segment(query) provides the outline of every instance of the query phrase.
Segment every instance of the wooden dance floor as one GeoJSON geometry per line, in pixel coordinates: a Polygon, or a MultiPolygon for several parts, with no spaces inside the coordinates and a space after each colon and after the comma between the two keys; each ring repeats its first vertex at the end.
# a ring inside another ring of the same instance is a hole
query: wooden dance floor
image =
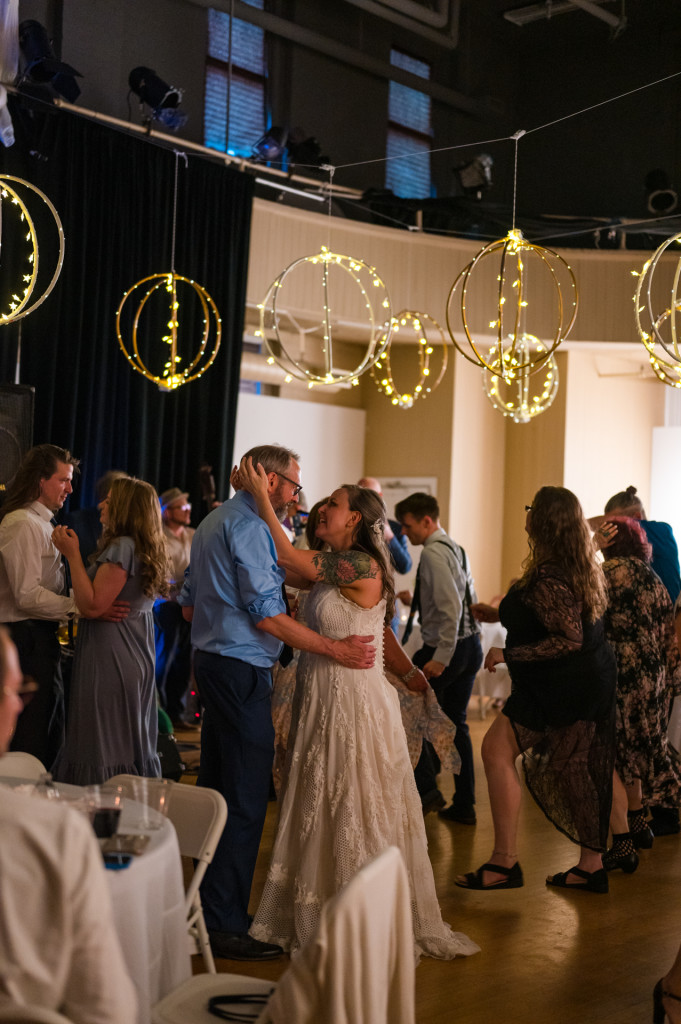
{"type": "MultiPolygon", "coordinates": [[[[481,740],[496,711],[480,722],[474,697],[469,716],[476,756],[478,825],[474,827],[445,823],[432,813],[426,819],[431,860],[444,917],[456,930],[465,931],[483,950],[475,956],[444,962],[423,958],[416,972],[416,1019],[419,1024],[590,1024],[640,1024],[652,1020],[652,989],[657,979],[669,968],[681,940],[681,836],[659,837],[650,851],[641,851],[641,864],[634,875],[610,874],[610,894],[566,893],[545,887],[545,875],[570,868],[577,861],[577,849],[552,827],[525,791],[521,816],[519,852],[526,882],[523,889],[497,892],[468,892],[454,886],[455,875],[478,867],[492,850],[491,821],[483,772],[479,757],[481,740]]],[[[268,963],[237,963],[218,959],[217,970],[277,979],[289,963],[288,958],[268,963]]],[[[269,859],[277,806],[271,802],[257,868],[251,910],[256,908],[269,859]]],[[[451,780],[441,785],[446,796],[450,796],[451,780]]],[[[202,970],[200,958],[194,958],[195,970],[202,970]]]]}

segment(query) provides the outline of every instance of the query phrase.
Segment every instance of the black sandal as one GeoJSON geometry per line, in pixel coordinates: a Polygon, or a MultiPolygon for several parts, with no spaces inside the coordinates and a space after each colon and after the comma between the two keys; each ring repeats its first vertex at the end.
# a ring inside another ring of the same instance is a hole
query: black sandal
{"type": "Polygon", "coordinates": [[[608,893],[609,888],[607,871],[603,868],[593,872],[587,872],[576,866],[565,872],[561,872],[546,878],[547,885],[570,890],[580,890],[603,894],[608,893]],[[567,882],[567,878],[570,874],[583,878],[584,882],[567,882]]]}
{"type": "Polygon", "coordinates": [[[455,880],[455,884],[460,887],[475,890],[509,889],[522,887],[524,883],[522,869],[518,861],[510,868],[491,863],[484,863],[477,871],[464,874],[466,882],[455,880]],[[504,879],[483,885],[483,875],[485,871],[506,875],[504,879]]]}
{"type": "Polygon", "coordinates": [[[664,1007],[663,1002],[665,998],[674,1000],[681,1003],[681,997],[667,991],[663,987],[663,983],[664,979],[660,979],[655,986],[653,994],[654,1005],[653,1014],[653,1024],[663,1024],[667,1017],[664,1007]]]}

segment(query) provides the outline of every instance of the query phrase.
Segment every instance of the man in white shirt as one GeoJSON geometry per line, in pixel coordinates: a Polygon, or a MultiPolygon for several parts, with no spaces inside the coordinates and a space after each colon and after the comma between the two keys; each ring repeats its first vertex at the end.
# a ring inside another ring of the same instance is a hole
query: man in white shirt
{"type": "MultiPolygon", "coordinates": [[[[137,1018],[136,996],[123,960],[113,923],[109,891],[97,842],[86,817],[58,802],[47,802],[0,785],[0,876],[3,885],[0,906],[0,1009],[30,1005],[64,1013],[73,1024],[133,1024],[137,1018]]],[[[5,753],[25,698],[30,696],[31,687],[22,677],[16,649],[0,626],[0,754],[5,753]]]]}
{"type": "Polygon", "coordinates": [[[188,728],[184,716],[186,709],[187,691],[191,676],[191,624],[184,619],[177,598],[184,582],[184,574],[190,559],[191,544],[195,531],[190,525],[192,507],[188,500],[189,494],[175,487],[161,493],[159,497],[163,520],[163,530],[173,572],[168,599],[159,599],[154,606],[156,649],[156,683],[162,705],[176,728],[188,728]]]}
{"type": "Polygon", "coordinates": [[[49,444],[33,447],[26,455],[7,491],[0,513],[0,622],[6,625],[18,650],[22,671],[36,680],[40,688],[25,716],[20,719],[11,745],[13,749],[27,751],[40,759],[49,769],[56,758],[64,739],[64,700],[57,632],[60,622],[72,617],[76,610],[75,602],[67,591],[64,566],[59,552],[52,542],[53,518],[71,492],[73,475],[80,462],[68,450],[49,444]]]}

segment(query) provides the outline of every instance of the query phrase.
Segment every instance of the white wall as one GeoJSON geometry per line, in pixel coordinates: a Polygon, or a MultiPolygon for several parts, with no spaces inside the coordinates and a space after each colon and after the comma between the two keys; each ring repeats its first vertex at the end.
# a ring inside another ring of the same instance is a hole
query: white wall
{"type": "MultiPolygon", "coordinates": [[[[606,501],[614,494],[633,484],[637,489],[648,515],[652,517],[650,499],[652,432],[664,423],[666,386],[652,376],[640,376],[637,363],[618,356],[603,356],[593,352],[574,351],[569,351],[569,372],[565,385],[567,389],[564,484],[579,497],[587,516],[601,514],[606,501]]],[[[639,360],[645,366],[645,356],[639,360]]]]}
{"type": "Polygon", "coordinates": [[[681,426],[656,427],[653,432],[651,487],[651,497],[650,506],[646,508],[646,513],[650,519],[668,522],[672,527],[678,542],[681,541],[681,474],[679,470],[681,447],[681,426]]]}
{"type": "Polygon", "coordinates": [[[364,473],[364,445],[366,412],[359,410],[244,393],[239,395],[234,453],[237,460],[254,445],[277,443],[291,448],[301,455],[301,478],[308,507],[342,484],[356,482],[364,473]]]}

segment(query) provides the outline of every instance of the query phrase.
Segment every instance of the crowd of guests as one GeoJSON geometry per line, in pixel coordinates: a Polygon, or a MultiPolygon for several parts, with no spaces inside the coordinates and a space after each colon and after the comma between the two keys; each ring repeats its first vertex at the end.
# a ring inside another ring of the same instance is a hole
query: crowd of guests
{"type": "MultiPolygon", "coordinates": [[[[62,781],[98,784],[119,773],[158,776],[157,725],[159,700],[182,724],[192,661],[203,708],[199,785],[217,788],[228,801],[229,819],[201,889],[205,917],[216,956],[264,960],[301,947],[313,933],[323,904],[371,857],[391,844],[400,847],[410,876],[415,953],[448,959],[478,951],[474,942],[445,923],[440,915],[425,837],[424,814],[437,808],[444,820],[466,826],[476,825],[475,775],[466,709],[482,658],[480,622],[501,621],[507,645],[487,652],[485,669],[508,665],[512,693],[484,738],[482,751],[494,828],[494,848],[484,865],[457,877],[457,886],[477,890],[516,889],[525,883],[516,848],[521,788],[516,762],[520,756],[527,789],[549,819],[580,851],[575,865],[546,877],[550,886],[605,894],[610,870],[632,873],[656,836],[680,831],[681,762],[667,735],[672,701],[681,691],[681,582],[676,546],[669,525],[648,520],[633,486],[610,499],[603,515],[587,521],[576,496],[562,487],[541,487],[527,510],[528,557],[499,607],[478,602],[468,555],[441,527],[436,497],[416,492],[398,504],[391,521],[374,477],[341,486],[312,510],[304,536],[295,539],[280,525],[302,488],[297,453],[272,445],[251,449],[231,476],[236,496],[213,509],[193,531],[188,494],[175,487],[158,496],[152,485],[119,472],[108,476],[98,506],[100,531],[82,514],[83,532],[53,520],[71,492],[79,462],[65,449],[43,444],[29,451],[0,508],[0,614],[4,701],[14,696],[12,667],[37,680],[38,695],[13,729],[12,747],[33,753],[62,781]],[[252,879],[268,802],[275,747],[279,818],[264,894],[253,920],[248,912],[252,879]],[[66,715],[58,628],[76,617],[78,624],[66,715]],[[407,643],[418,614],[422,643],[410,659],[397,638],[396,595],[411,609],[402,642],[407,643]],[[406,539],[422,549],[414,592],[395,592],[394,573],[411,567],[406,539]],[[454,768],[454,796],[448,808],[437,784],[441,768],[454,768]],[[298,609],[287,606],[286,587],[298,593],[298,609]]],[[[657,993],[667,1012],[676,997],[673,968],[657,993]]]]}

